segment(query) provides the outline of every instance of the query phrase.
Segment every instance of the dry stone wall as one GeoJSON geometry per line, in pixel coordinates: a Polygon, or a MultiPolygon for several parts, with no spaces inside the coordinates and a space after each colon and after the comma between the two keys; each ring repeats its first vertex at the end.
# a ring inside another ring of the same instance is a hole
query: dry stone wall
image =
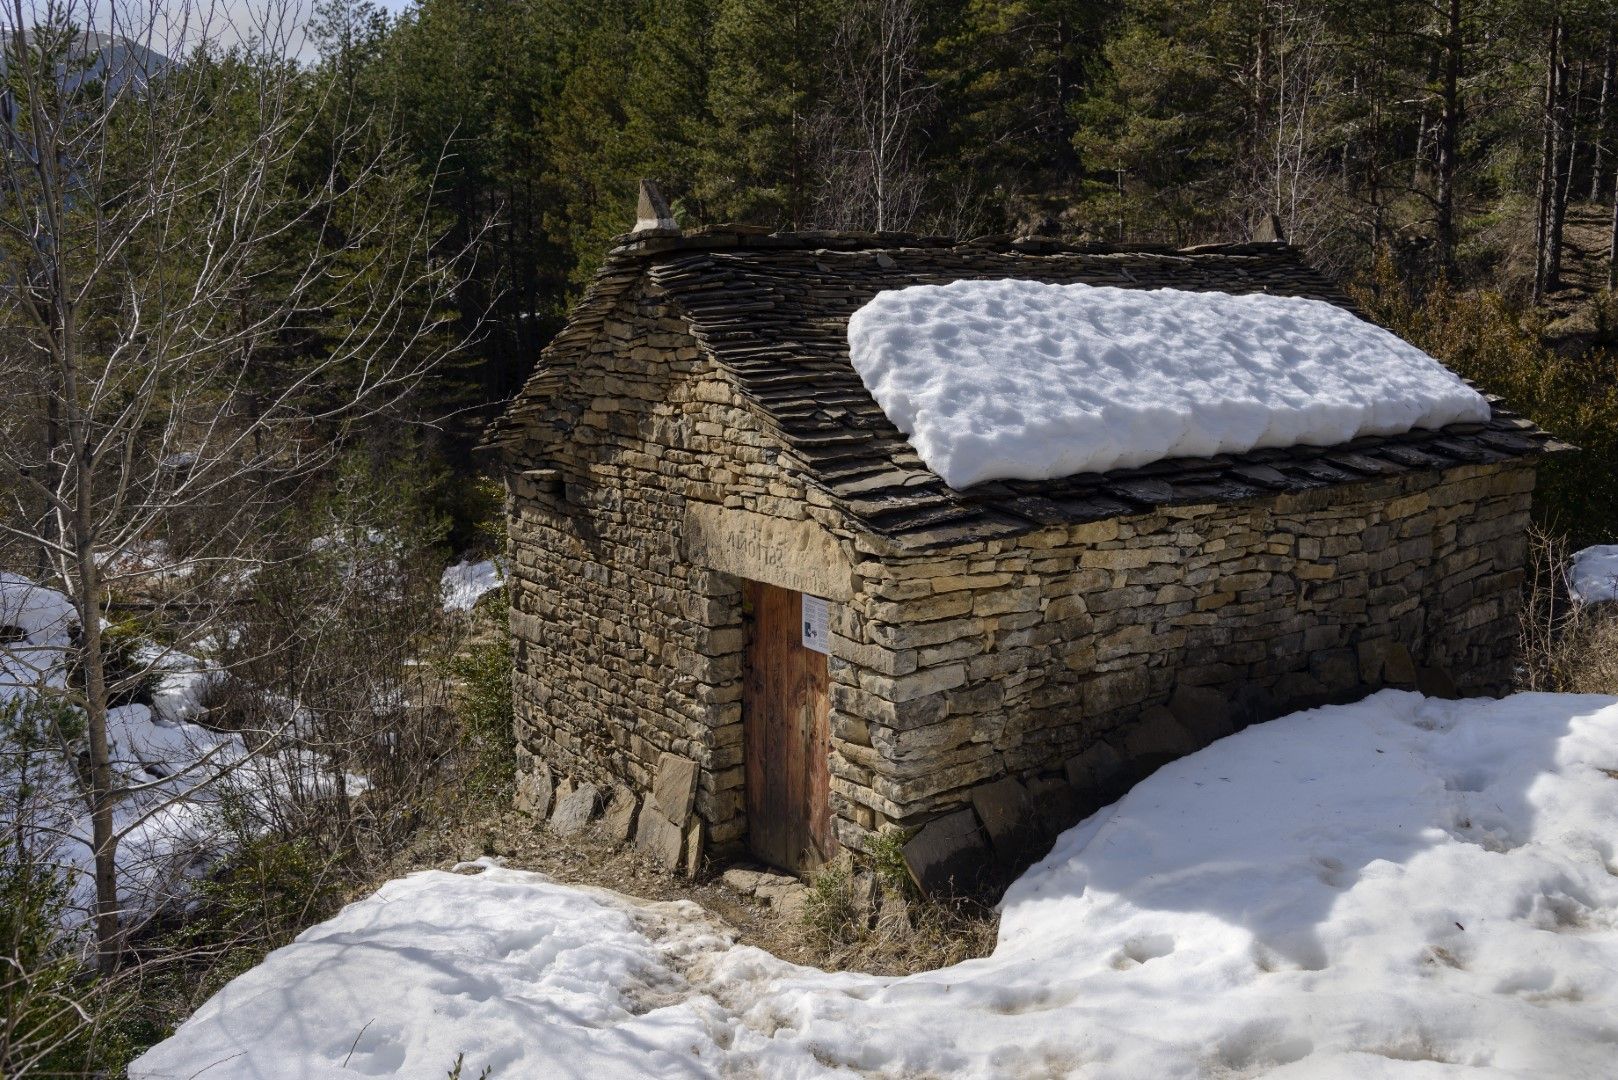
{"type": "MultiPolygon", "coordinates": [[[[676,822],[641,805],[632,834],[665,863],[693,862],[696,843],[731,846],[745,834],[741,714],[743,631],[739,578],[690,560],[687,541],[692,507],[743,515],[750,521],[778,521],[783,541],[842,521],[824,499],[809,495],[783,456],[654,286],[627,296],[577,356],[558,359],[572,370],[567,386],[531,428],[508,472],[517,733],[525,778],[546,767],[558,780],[631,789],[645,804],[669,755],[693,763],[697,783],[693,800],[676,822]]],[[[842,593],[847,596],[852,543],[843,559],[842,593]]],[[[524,779],[524,799],[533,806],[533,780],[524,779]]]]}
{"type": "Polygon", "coordinates": [[[1372,483],[1322,488],[1243,505],[1187,506],[911,556],[869,539],[861,544],[862,595],[842,612],[832,665],[833,795],[842,842],[862,847],[873,822],[913,825],[973,803],[983,838],[999,850],[1032,843],[1015,829],[1064,828],[1145,772],[1250,722],[1391,685],[1444,693],[1501,691],[1509,681],[1534,470],[1521,462],[1411,474],[1372,483]],[[1000,790],[986,809],[982,787],[1007,775],[1022,779],[1021,794],[1000,790]],[[1021,825],[993,821],[1009,811],[1021,825]]]}

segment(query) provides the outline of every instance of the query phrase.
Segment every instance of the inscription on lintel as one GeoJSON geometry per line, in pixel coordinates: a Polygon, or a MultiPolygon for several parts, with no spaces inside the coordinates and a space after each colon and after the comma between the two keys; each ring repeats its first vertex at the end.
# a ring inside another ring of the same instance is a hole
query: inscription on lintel
{"type": "Polygon", "coordinates": [[[852,570],[836,537],[811,520],[792,521],[746,511],[705,504],[690,504],[686,514],[686,557],[690,562],[727,573],[839,602],[852,596],[852,570]]]}

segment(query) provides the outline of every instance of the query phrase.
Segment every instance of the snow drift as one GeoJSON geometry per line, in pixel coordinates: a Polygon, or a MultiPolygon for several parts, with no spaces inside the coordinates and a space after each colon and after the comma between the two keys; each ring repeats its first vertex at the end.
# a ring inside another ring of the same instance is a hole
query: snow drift
{"type": "Polygon", "coordinates": [[[1117,288],[1004,280],[914,286],[881,293],[851,316],[848,329],[851,361],[868,390],[928,466],[956,489],[994,478],[1044,479],[1142,465],[1169,457],[1203,457],[1267,447],[1340,444],[1362,435],[1385,435],[1490,418],[1488,402],[1437,361],[1395,335],[1327,302],[1292,297],[1117,288]]]}
{"type": "Polygon", "coordinates": [[[1600,603],[1618,600],[1618,545],[1597,545],[1582,549],[1574,554],[1568,573],[1568,586],[1571,597],[1579,603],[1600,603]]]}
{"type": "Polygon", "coordinates": [[[14,573],[0,571],[0,706],[43,687],[62,685],[62,665],[78,625],[77,612],[65,596],[14,573]]]}
{"type": "Polygon", "coordinates": [[[463,561],[445,568],[441,575],[440,590],[443,610],[447,612],[469,612],[483,596],[504,586],[506,575],[505,559],[497,558],[477,561],[463,561]]]}
{"type": "Polygon", "coordinates": [[[690,904],[648,904],[487,865],[473,876],[431,871],[392,882],[239,977],[130,1070],[133,1080],[186,1077],[320,1078],[368,1074],[441,1075],[464,1052],[466,1076],[492,1065],[494,1077],[912,1076],[1121,1078],[1273,1075],[1294,1078],[1608,1076],[1618,1045],[1618,700],[1548,695],[1450,702],[1389,690],[1357,704],[1301,713],[1246,730],[1166,767],[1070,832],[1006,894],[999,944],[993,956],[902,979],[819,972],[738,945],[690,904]]]}
{"type": "MultiPolygon", "coordinates": [[[[204,660],[153,644],[136,651],[136,657],[152,677],[151,704],[126,704],[108,708],[107,723],[112,765],[119,779],[134,789],[114,805],[114,828],[124,835],[116,856],[120,896],[133,923],[190,896],[190,881],[216,863],[229,842],[230,831],[217,812],[224,797],[252,799],[281,781],[276,760],[253,757],[239,736],[213,731],[197,723],[207,691],[220,672],[204,660]]],[[[0,729],[0,828],[20,837],[32,856],[51,866],[69,887],[63,928],[73,932],[87,925],[94,907],[92,826],[68,757],[83,747],[19,742],[0,729]]],[[[12,724],[40,723],[29,714],[67,686],[65,666],[80,623],[68,597],[19,575],[0,571],[0,628],[10,628],[0,645],[0,717],[12,724]]]]}

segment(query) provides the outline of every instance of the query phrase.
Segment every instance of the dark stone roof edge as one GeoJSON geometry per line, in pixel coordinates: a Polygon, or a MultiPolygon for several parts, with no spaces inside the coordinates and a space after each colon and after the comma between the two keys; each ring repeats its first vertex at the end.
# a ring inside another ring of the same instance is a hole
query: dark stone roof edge
{"type": "Polygon", "coordinates": [[[940,508],[931,516],[894,507],[864,517],[850,509],[851,516],[869,531],[905,549],[919,553],[983,540],[1016,538],[1048,527],[1062,527],[1143,514],[1174,506],[1258,504],[1277,497],[1325,488],[1344,489],[1423,472],[1439,472],[1466,466],[1530,461],[1578,449],[1530,425],[1526,430],[1514,426],[1521,418],[1499,409],[1488,425],[1457,425],[1433,431],[1414,431],[1368,444],[1364,439],[1336,446],[1256,450],[1246,454],[1160,462],[1134,469],[1015,484],[1046,488],[1045,492],[1008,499],[1001,493],[1007,482],[993,481],[954,493],[960,502],[949,513],[940,508]],[[1051,487],[1080,489],[1053,493],[1051,487]]]}
{"type": "MultiPolygon", "coordinates": [[[[880,436],[828,439],[821,447],[775,415],[773,404],[756,396],[753,377],[733,364],[729,347],[702,331],[713,314],[688,305],[677,287],[669,295],[685,310],[697,340],[733,384],[763,427],[802,463],[805,480],[831,497],[860,529],[916,552],[981,540],[1012,537],[1045,528],[1150,512],[1159,507],[1207,503],[1240,504],[1321,487],[1371,482],[1394,475],[1516,459],[1529,460],[1570,449],[1489,395],[1494,414],[1488,423],[1359,439],[1333,447],[1296,446],[1207,459],[1168,460],[1133,469],[1039,481],[991,481],[956,493],[930,472],[912,470],[899,485],[883,485],[875,462],[903,448],[880,436]],[[835,476],[838,455],[853,459],[844,476],[835,476]]],[[[765,252],[836,250],[951,250],[1033,255],[1206,256],[1268,255],[1296,259],[1296,251],[1279,242],[1203,246],[1185,249],[1145,246],[1070,245],[1041,240],[1021,242],[999,237],[962,242],[903,234],[778,234],[765,231],[717,227],[697,234],[632,237],[613,249],[562,330],[544,350],[535,371],[504,414],[490,427],[485,448],[508,447],[522,436],[527,417],[543,410],[563,373],[546,361],[592,340],[622,296],[664,258],[743,249],[765,252]]]]}
{"type": "Polygon", "coordinates": [[[1182,247],[1164,244],[1136,243],[1125,244],[1079,243],[1036,237],[1019,238],[1000,234],[961,239],[955,237],[894,232],[772,231],[758,226],[716,225],[676,235],[664,233],[626,234],[615,237],[606,259],[608,264],[630,260],[647,260],[667,255],[744,249],[781,251],[946,250],[968,250],[1028,254],[1122,255],[1249,255],[1291,250],[1286,241],[1250,241],[1206,244],[1182,247]]]}

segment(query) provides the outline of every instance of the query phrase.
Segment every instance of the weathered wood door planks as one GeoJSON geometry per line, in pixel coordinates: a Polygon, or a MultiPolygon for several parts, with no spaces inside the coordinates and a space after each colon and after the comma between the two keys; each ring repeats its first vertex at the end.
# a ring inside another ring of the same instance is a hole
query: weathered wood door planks
{"type": "Polygon", "coordinates": [[[827,656],[802,646],[802,593],[748,580],[745,585],[749,624],[743,692],[746,794],[750,849],[765,862],[790,870],[811,869],[829,859],[836,846],[830,828],[827,656]]]}

